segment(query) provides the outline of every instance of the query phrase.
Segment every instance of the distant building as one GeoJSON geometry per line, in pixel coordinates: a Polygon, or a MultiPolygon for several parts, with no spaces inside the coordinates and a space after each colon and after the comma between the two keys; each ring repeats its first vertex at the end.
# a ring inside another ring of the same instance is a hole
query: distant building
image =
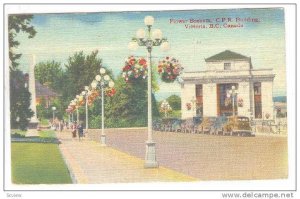
{"type": "Polygon", "coordinates": [[[275,76],[272,71],[272,69],[253,69],[251,58],[228,50],[227,50],[205,59],[206,65],[206,71],[200,71],[186,72],[182,75],[183,83],[181,88],[182,106],[182,119],[197,116],[202,116],[206,117],[213,116],[220,116],[224,115],[228,116],[233,115],[233,109],[236,115],[246,116],[255,119],[273,119],[274,112],[273,111],[273,98],[272,94],[273,90],[273,81],[275,76]],[[234,85],[238,94],[236,95],[231,95],[230,91],[234,85]]]}
{"type": "Polygon", "coordinates": [[[50,88],[46,86],[41,84],[41,83],[36,80],[35,84],[36,94],[36,105],[39,105],[41,103],[42,97],[45,101],[45,106],[46,108],[50,107],[54,99],[56,99],[59,95],[50,88]]]}

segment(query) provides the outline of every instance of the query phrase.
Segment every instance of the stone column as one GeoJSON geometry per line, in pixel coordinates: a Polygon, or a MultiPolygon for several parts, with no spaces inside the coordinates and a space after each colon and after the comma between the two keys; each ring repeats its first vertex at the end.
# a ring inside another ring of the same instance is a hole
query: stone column
{"type": "Polygon", "coordinates": [[[30,108],[34,113],[35,114],[31,117],[28,128],[32,129],[36,129],[39,122],[38,118],[37,120],[36,101],[36,95],[35,80],[34,69],[36,62],[36,58],[34,54],[32,56],[32,62],[29,69],[29,83],[28,87],[29,91],[31,94],[31,101],[30,108]]]}

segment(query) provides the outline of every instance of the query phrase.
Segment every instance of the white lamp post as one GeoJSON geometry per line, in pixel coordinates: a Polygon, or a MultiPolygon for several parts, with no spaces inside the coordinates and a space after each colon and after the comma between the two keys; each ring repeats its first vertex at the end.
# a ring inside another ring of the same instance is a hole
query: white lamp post
{"type": "Polygon", "coordinates": [[[84,95],[85,99],[85,104],[86,118],[86,132],[88,132],[88,97],[90,94],[89,87],[87,86],[85,86],[85,91],[81,91],[83,92],[81,93],[83,97],[84,95]]]}
{"type": "Polygon", "coordinates": [[[165,100],[164,100],[161,105],[161,109],[164,113],[165,115],[165,119],[167,116],[167,112],[171,111],[172,109],[168,102],[165,100]]]}
{"type": "Polygon", "coordinates": [[[98,75],[96,76],[94,81],[91,83],[91,87],[94,89],[97,89],[98,86],[100,90],[101,88],[101,105],[102,111],[101,109],[102,114],[101,129],[101,146],[106,146],[106,136],[104,130],[104,89],[108,87],[112,88],[113,86],[114,88],[114,83],[109,76],[109,75],[106,74],[106,72],[105,68],[100,68],[100,75],[98,75]]]}
{"type": "Polygon", "coordinates": [[[151,56],[152,48],[155,46],[160,46],[164,50],[168,50],[169,46],[169,45],[166,38],[162,38],[162,32],[158,29],[151,31],[152,26],[154,23],[154,18],[151,16],[146,16],[144,20],[144,22],[147,27],[147,35],[144,29],[139,29],[136,34],[136,38],[133,38],[131,42],[130,42],[128,46],[131,50],[135,50],[139,46],[145,46],[147,50],[147,54],[148,76],[148,130],[148,138],[146,142],[145,168],[154,168],[158,167],[158,163],[156,159],[156,157],[155,142],[153,142],[152,133],[152,102],[151,73],[151,56]]]}
{"type": "Polygon", "coordinates": [[[237,90],[235,86],[232,86],[231,91],[230,89],[227,95],[227,97],[230,97],[231,95],[232,99],[232,105],[233,113],[233,117],[235,117],[235,99],[238,94],[237,90]]]}
{"type": "Polygon", "coordinates": [[[79,107],[78,105],[77,105],[79,97],[79,95],[76,95],[76,97],[73,101],[75,105],[76,109],[76,113],[77,119],[76,117],[77,126],[79,122],[79,109],[78,111],[79,107]]]}
{"type": "Polygon", "coordinates": [[[56,107],[53,106],[52,108],[53,114],[53,125],[54,123],[55,115],[56,107]]]}

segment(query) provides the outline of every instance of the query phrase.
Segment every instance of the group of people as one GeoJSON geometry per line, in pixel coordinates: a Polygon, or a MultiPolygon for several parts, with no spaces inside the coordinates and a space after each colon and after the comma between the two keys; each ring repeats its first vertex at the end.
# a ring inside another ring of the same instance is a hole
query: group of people
{"type": "Polygon", "coordinates": [[[51,128],[56,131],[59,130],[59,131],[63,131],[63,129],[67,128],[68,124],[68,123],[63,120],[59,120],[56,118],[57,119],[53,119],[55,120],[51,122],[51,128]]]}
{"type": "Polygon", "coordinates": [[[71,129],[72,134],[72,138],[76,138],[78,135],[79,140],[86,135],[84,135],[83,121],[79,121],[78,124],[76,121],[72,122],[69,123],[63,120],[59,120],[56,118],[53,122],[52,120],[52,125],[51,125],[53,130],[57,131],[59,130],[60,132],[64,130],[65,129],[71,129]]]}
{"type": "Polygon", "coordinates": [[[79,121],[77,125],[77,122],[75,122],[71,123],[70,128],[71,126],[72,138],[76,138],[77,137],[77,133],[78,135],[79,141],[83,136],[84,138],[84,133],[83,128],[82,121],[79,121]]]}

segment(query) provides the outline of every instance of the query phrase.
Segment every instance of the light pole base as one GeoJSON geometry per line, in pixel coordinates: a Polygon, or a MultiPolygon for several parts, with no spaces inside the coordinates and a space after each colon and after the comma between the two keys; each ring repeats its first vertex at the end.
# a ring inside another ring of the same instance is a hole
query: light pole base
{"type": "Polygon", "coordinates": [[[101,135],[101,146],[106,146],[106,135],[101,135]]]}
{"type": "Polygon", "coordinates": [[[151,141],[149,143],[147,140],[146,145],[146,154],[144,168],[157,168],[159,167],[158,163],[156,159],[156,156],[155,143],[151,141]]]}

